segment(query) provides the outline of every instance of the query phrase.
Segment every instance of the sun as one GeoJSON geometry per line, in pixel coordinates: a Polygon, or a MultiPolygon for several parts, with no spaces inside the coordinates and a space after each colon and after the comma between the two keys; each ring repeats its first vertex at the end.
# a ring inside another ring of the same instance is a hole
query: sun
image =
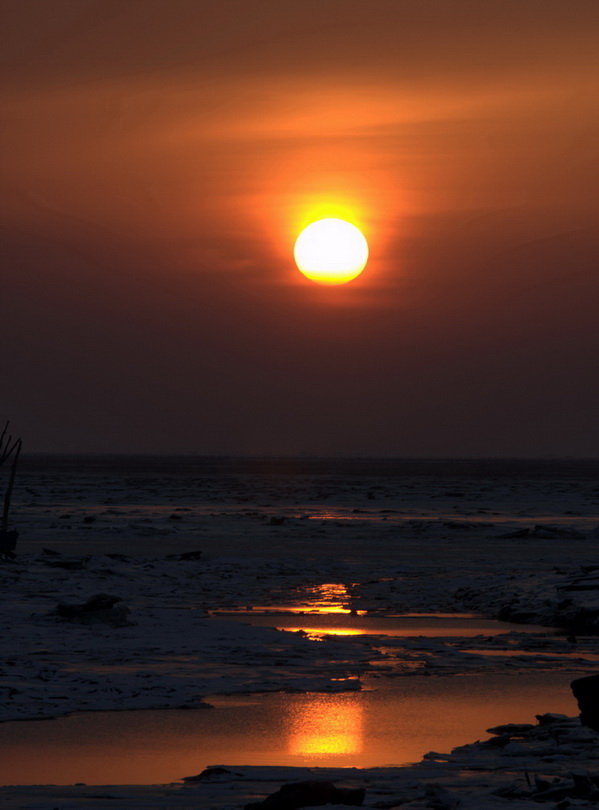
{"type": "Polygon", "coordinates": [[[367,241],[359,229],[348,221],[336,218],[326,218],[311,223],[301,232],[296,241],[294,249],[295,262],[303,275],[314,282],[330,285],[345,284],[360,275],[367,263],[369,254],[367,241]]]}

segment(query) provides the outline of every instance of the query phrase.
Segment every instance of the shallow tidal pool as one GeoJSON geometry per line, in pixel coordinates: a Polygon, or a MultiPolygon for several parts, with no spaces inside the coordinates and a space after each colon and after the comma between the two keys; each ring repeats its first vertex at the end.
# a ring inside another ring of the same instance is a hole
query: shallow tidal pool
{"type": "Polygon", "coordinates": [[[371,677],[364,680],[363,690],[341,693],[278,693],[208,697],[213,709],[98,712],[77,714],[52,720],[0,724],[0,784],[149,784],[168,783],[199,772],[210,765],[262,765],[364,767],[405,764],[419,760],[428,751],[447,753],[455,746],[486,738],[485,729],[506,722],[535,722],[535,715],[554,711],[574,716],[578,710],[569,688],[573,673],[535,673],[450,677],[371,677]]]}

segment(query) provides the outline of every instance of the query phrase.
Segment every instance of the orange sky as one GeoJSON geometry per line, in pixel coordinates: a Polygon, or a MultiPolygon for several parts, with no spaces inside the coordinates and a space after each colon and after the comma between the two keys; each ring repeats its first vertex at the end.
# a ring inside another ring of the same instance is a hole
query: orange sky
{"type": "Polygon", "coordinates": [[[386,455],[598,455],[599,241],[597,230],[599,6],[594,0],[368,0],[25,0],[3,0],[3,223],[2,339],[5,410],[31,450],[156,451],[386,455]],[[316,215],[346,216],[361,226],[370,243],[371,259],[362,276],[342,288],[321,288],[299,275],[292,261],[293,242],[300,228],[316,215]]]}

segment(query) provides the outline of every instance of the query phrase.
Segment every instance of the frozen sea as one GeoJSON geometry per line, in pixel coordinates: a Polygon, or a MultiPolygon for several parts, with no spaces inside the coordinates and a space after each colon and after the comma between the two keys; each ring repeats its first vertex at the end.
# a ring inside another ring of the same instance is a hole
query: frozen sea
{"type": "MultiPolygon", "coordinates": [[[[486,728],[510,722],[535,724],[535,714],[578,712],[568,686],[572,678],[599,671],[599,558],[599,461],[324,459],[69,456],[24,456],[13,495],[11,523],[20,533],[16,560],[0,562],[2,586],[0,784],[121,785],[168,783],[173,808],[192,801],[207,809],[243,806],[245,794],[258,797],[304,773],[354,774],[354,768],[416,773],[408,764],[488,737],[486,728]],[[57,604],[80,605],[99,592],[119,598],[120,621],[103,616],[74,620],[56,614],[57,604]],[[217,764],[237,774],[188,784],[176,781],[217,764]]],[[[58,798],[48,788],[5,788],[6,806],[95,806],[66,786],[58,798]]],[[[121,793],[120,806],[150,807],[158,794],[142,787],[121,793]]]]}

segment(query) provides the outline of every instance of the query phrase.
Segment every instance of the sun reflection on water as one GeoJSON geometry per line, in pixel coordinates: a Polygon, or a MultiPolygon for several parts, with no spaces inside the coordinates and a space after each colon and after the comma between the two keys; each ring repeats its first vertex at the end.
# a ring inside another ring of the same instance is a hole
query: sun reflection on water
{"type": "Polygon", "coordinates": [[[313,694],[308,697],[307,701],[295,706],[290,712],[289,725],[288,750],[292,755],[313,756],[339,754],[359,754],[363,747],[363,708],[359,694],[322,695],[313,694]]]}
{"type": "MultiPolygon", "coordinates": [[[[332,614],[355,615],[365,615],[367,611],[354,609],[352,605],[352,597],[349,590],[359,583],[325,583],[301,588],[301,594],[291,603],[263,605],[253,605],[244,609],[247,611],[265,613],[271,612],[284,613],[295,613],[299,614],[310,613],[326,615],[332,614]]],[[[217,613],[221,611],[213,611],[217,613]]]]}
{"type": "Polygon", "coordinates": [[[280,603],[273,600],[270,604],[256,604],[225,608],[214,609],[209,612],[215,616],[239,614],[248,617],[258,614],[266,615],[273,614],[317,614],[325,617],[337,615],[342,617],[355,616],[363,616],[367,615],[367,610],[353,608],[354,598],[350,592],[358,583],[325,583],[299,588],[291,599],[289,590],[285,589],[285,600],[280,603]]]}
{"type": "Polygon", "coordinates": [[[277,629],[289,632],[302,632],[308,639],[316,641],[321,641],[328,635],[344,636],[363,635],[365,631],[361,629],[355,628],[323,627],[312,627],[308,629],[301,627],[277,627],[277,629]]]}
{"type": "Polygon", "coordinates": [[[347,605],[350,599],[348,588],[344,583],[323,583],[322,584],[309,587],[306,591],[307,600],[306,611],[315,611],[321,613],[337,613],[348,614],[352,612],[347,605]]]}

